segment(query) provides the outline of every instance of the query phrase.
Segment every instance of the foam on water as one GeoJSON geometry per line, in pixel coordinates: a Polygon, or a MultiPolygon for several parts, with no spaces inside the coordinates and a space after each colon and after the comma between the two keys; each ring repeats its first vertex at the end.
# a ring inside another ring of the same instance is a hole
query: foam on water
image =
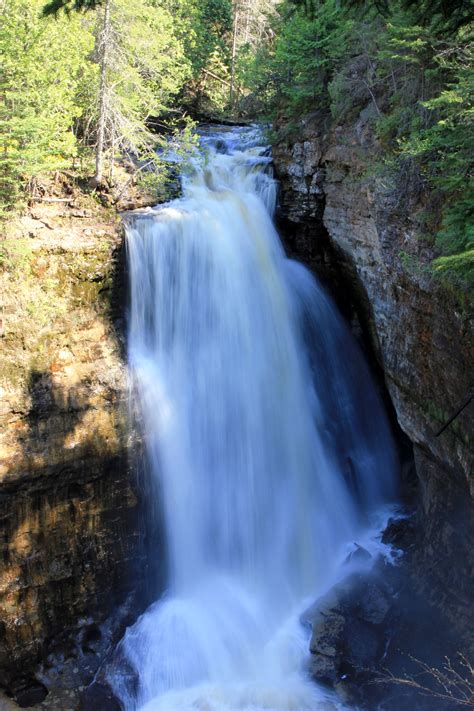
{"type": "Polygon", "coordinates": [[[332,303],[307,270],[286,258],[272,221],[276,197],[269,156],[258,128],[209,131],[201,140],[209,155],[184,181],[184,197],[168,205],[126,219],[131,287],[129,354],[134,396],[139,404],[151,476],[156,477],[159,515],[164,518],[168,564],[168,591],[128,629],[118,649],[138,681],[130,685],[118,673],[110,680],[127,711],[243,711],[302,711],[321,708],[329,696],[306,677],[309,631],[298,622],[304,609],[345,573],[344,562],[355,540],[376,546],[374,516],[394,495],[396,459],[386,418],[360,351],[332,303]]]}

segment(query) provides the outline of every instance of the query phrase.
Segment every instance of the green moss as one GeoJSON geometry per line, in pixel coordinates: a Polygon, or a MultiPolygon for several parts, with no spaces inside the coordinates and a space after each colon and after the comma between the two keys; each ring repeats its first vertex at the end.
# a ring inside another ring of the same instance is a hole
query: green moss
{"type": "Polygon", "coordinates": [[[31,240],[27,238],[22,239],[12,238],[5,238],[0,244],[0,271],[21,271],[19,272],[29,271],[33,254],[31,240]]]}
{"type": "MultiPolygon", "coordinates": [[[[430,399],[426,401],[421,401],[419,404],[422,411],[430,420],[440,426],[444,425],[449,419],[453,413],[445,410],[430,399]]],[[[471,442],[471,438],[468,433],[464,428],[460,420],[455,419],[449,426],[446,431],[448,431],[458,439],[466,446],[470,446],[471,442]]]]}
{"type": "Polygon", "coordinates": [[[5,312],[5,332],[2,344],[2,366],[1,379],[9,387],[26,390],[29,372],[34,369],[41,371],[49,369],[57,351],[69,340],[68,336],[97,314],[106,313],[109,307],[109,296],[113,281],[113,262],[111,258],[111,244],[116,240],[116,235],[107,234],[86,251],[63,251],[33,248],[36,244],[31,239],[10,239],[2,241],[0,250],[5,312]]]}
{"type": "Polygon", "coordinates": [[[474,271],[474,248],[463,253],[446,256],[442,256],[435,259],[433,263],[435,274],[443,280],[448,279],[452,284],[458,281],[460,285],[464,285],[469,282],[474,271]]]}

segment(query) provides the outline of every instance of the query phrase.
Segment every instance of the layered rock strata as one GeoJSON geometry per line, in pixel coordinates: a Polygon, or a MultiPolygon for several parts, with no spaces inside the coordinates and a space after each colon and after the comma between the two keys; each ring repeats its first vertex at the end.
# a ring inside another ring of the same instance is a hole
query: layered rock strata
{"type": "Polygon", "coordinates": [[[88,207],[47,204],[35,208],[30,215],[10,224],[4,240],[0,243],[3,328],[1,347],[0,519],[2,533],[0,575],[0,684],[15,694],[31,686],[33,675],[49,650],[64,647],[62,656],[67,656],[67,640],[79,630],[101,622],[126,598],[142,587],[145,565],[138,474],[134,454],[140,446],[134,429],[129,426],[127,379],[123,355],[124,252],[122,231],[118,217],[89,201],[88,207]]]}
{"type": "Polygon", "coordinates": [[[419,487],[418,511],[420,540],[413,572],[430,602],[441,607],[466,640],[474,622],[472,600],[474,585],[474,511],[473,446],[474,402],[469,405],[441,435],[436,432],[469,397],[473,384],[474,342],[472,324],[465,295],[438,282],[427,267],[433,252],[422,231],[433,197],[417,183],[413,175],[377,173],[380,150],[372,130],[373,122],[369,105],[349,124],[336,127],[327,116],[317,114],[304,118],[290,136],[280,138],[274,149],[274,161],[281,188],[281,225],[289,253],[305,262],[334,287],[339,301],[348,314],[355,309],[383,374],[399,425],[413,443],[419,487]]]}

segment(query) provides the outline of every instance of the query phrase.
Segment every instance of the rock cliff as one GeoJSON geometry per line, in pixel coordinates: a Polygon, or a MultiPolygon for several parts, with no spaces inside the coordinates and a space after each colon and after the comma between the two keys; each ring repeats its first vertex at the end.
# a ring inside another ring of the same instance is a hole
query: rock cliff
{"type": "Polygon", "coordinates": [[[289,253],[304,261],[336,290],[336,298],[349,316],[355,311],[379,364],[400,426],[413,443],[419,488],[418,497],[419,542],[413,574],[431,603],[440,606],[465,639],[473,624],[472,593],[474,582],[474,526],[473,431],[474,403],[468,405],[450,427],[437,437],[438,429],[468,398],[472,391],[473,329],[465,298],[435,280],[426,266],[431,255],[429,243],[424,237],[421,216],[431,209],[429,193],[420,186],[411,172],[389,176],[377,172],[376,164],[381,152],[371,128],[371,106],[366,106],[350,124],[337,126],[325,115],[306,116],[287,136],[282,126],[274,150],[275,170],[280,181],[280,222],[289,253]]]}
{"type": "MultiPolygon", "coordinates": [[[[27,216],[9,224],[6,237],[0,244],[2,290],[0,482],[0,518],[2,526],[0,581],[0,684],[16,695],[29,688],[39,661],[51,650],[60,650],[64,658],[68,637],[99,623],[142,585],[146,568],[139,514],[141,507],[134,453],[140,445],[133,427],[129,426],[126,373],[124,365],[123,308],[125,295],[123,237],[119,217],[90,200],[72,207],[51,202],[38,206],[27,216]]],[[[97,625],[93,636],[101,636],[97,625]]]]}

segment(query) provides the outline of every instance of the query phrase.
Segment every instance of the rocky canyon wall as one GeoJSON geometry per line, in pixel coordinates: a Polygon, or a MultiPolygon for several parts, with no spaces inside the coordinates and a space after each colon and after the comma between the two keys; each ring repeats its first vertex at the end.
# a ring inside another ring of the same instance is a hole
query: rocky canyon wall
{"type": "Polygon", "coordinates": [[[146,568],[136,454],[141,444],[130,422],[124,361],[123,311],[125,290],[123,236],[119,218],[112,212],[89,201],[86,206],[73,207],[55,204],[36,206],[29,215],[10,224],[6,240],[0,242],[3,312],[1,351],[0,519],[2,526],[0,577],[0,684],[14,693],[25,686],[44,655],[78,632],[99,623],[119,605],[143,588],[146,568]]]}
{"type": "Polygon", "coordinates": [[[336,126],[327,115],[317,114],[303,118],[290,132],[282,125],[274,151],[275,169],[280,182],[280,222],[288,252],[302,260],[334,287],[341,307],[349,314],[355,308],[383,373],[399,424],[414,445],[418,490],[417,511],[419,536],[413,573],[419,588],[434,605],[440,606],[465,640],[474,622],[472,595],[474,583],[474,555],[473,402],[439,437],[436,432],[472,393],[473,334],[472,321],[465,302],[456,291],[439,284],[426,267],[432,253],[422,231],[422,214],[430,210],[430,194],[420,189],[411,173],[394,175],[389,182],[373,168],[380,152],[372,130],[373,108],[368,103],[350,123],[336,126]]]}

